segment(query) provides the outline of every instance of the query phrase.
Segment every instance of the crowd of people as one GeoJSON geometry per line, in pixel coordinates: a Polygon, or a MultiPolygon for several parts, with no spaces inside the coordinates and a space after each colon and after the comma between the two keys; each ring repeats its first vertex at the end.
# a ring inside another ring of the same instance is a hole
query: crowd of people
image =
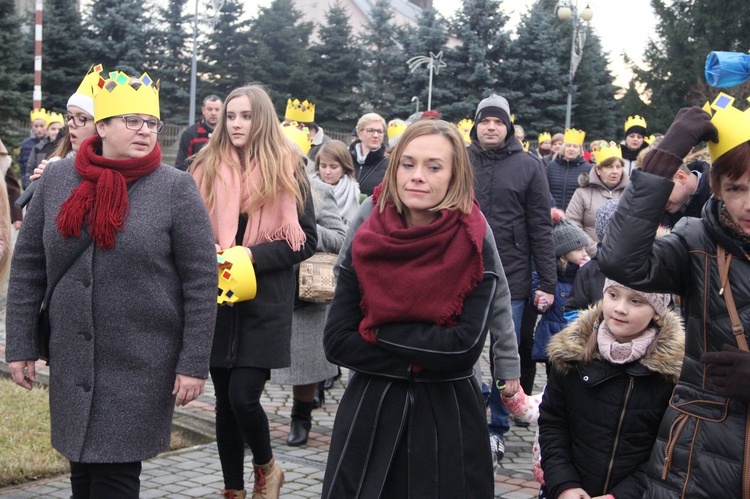
{"type": "Polygon", "coordinates": [[[70,461],[72,498],[138,498],[142,462],[167,449],[173,409],[199,397],[209,376],[216,394],[216,437],[226,499],[278,499],[285,477],[274,451],[261,395],[267,381],[290,386],[293,399],[288,446],[305,446],[311,429],[314,409],[325,403],[325,388],[346,371],[346,388],[335,418],[322,492],[323,498],[493,497],[493,470],[503,458],[509,425],[539,422],[533,467],[542,498],[589,499],[732,497],[750,499],[750,395],[743,385],[750,368],[746,329],[750,312],[750,114],[736,109],[724,93],[704,108],[683,108],[665,135],[651,134],[644,117],[628,117],[619,143],[609,137],[586,142],[585,130],[538,131],[537,148],[531,148],[505,97],[493,93],[478,103],[473,117],[452,125],[433,110],[402,121],[367,112],[358,120],[350,144],[331,139],[315,120],[315,104],[290,98],[281,121],[262,85],[246,84],[225,96],[207,95],[198,122],[183,132],[175,165],[164,164],[157,137],[160,132],[159,83],[145,73],[138,77],[92,65],[68,102],[66,115],[33,109],[30,135],[19,147],[20,184],[34,194],[23,215],[11,206],[20,193],[6,146],[0,142],[0,161],[8,194],[0,200],[0,279],[9,271],[6,356],[15,383],[31,390],[38,358],[49,362],[52,445],[70,461]],[[315,304],[299,293],[299,265],[320,253],[336,256],[334,297],[315,304]],[[489,342],[492,379],[482,379],[478,359],[489,342]],[[548,376],[544,391],[533,395],[537,364],[542,362],[548,376]],[[244,462],[246,446],[252,454],[252,493],[246,489],[244,462]],[[12,228],[20,229],[13,249],[12,228]]]}

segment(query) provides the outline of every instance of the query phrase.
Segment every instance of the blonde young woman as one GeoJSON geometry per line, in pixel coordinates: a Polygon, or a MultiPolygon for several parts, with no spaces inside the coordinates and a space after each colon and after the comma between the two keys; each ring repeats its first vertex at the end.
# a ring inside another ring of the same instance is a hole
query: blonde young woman
{"type": "Polygon", "coordinates": [[[267,417],[260,403],[262,391],[271,369],[288,367],[290,363],[290,344],[295,291],[294,265],[314,254],[317,241],[315,214],[306,177],[299,163],[299,155],[291,149],[281,130],[270,98],[261,86],[254,84],[235,89],[226,98],[221,117],[210,142],[196,156],[191,169],[210,215],[217,250],[243,245],[253,263],[257,284],[257,296],[252,300],[219,308],[213,342],[210,371],[216,393],[216,419],[217,441],[225,485],[222,495],[227,498],[245,498],[243,475],[244,445],[248,444],[252,450],[255,481],[253,499],[278,498],[284,479],[283,471],[274,462],[267,417]]]}

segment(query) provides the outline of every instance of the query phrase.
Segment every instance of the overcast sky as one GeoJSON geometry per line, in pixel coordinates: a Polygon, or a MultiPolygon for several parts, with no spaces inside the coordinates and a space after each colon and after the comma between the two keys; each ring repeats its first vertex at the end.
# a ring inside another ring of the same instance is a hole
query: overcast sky
{"type": "MultiPolygon", "coordinates": [[[[655,21],[649,0],[593,0],[587,1],[579,0],[578,4],[581,11],[587,4],[594,10],[594,16],[590,23],[601,38],[604,50],[609,52],[611,63],[610,67],[616,78],[615,84],[626,87],[630,78],[630,72],[625,66],[621,53],[625,52],[635,63],[641,63],[646,45],[654,30],[655,21]]],[[[534,0],[504,0],[502,6],[511,17],[512,27],[518,22],[522,14],[528,11],[534,0]]],[[[445,16],[450,17],[460,5],[456,0],[434,0],[434,7],[445,16]]],[[[570,40],[565,40],[564,43],[570,45],[570,40]]]]}

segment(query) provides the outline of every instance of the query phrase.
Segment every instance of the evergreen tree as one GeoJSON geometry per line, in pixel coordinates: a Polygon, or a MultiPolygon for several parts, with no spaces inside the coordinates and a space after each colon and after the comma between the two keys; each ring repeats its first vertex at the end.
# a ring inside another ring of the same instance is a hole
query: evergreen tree
{"type": "Polygon", "coordinates": [[[226,0],[220,11],[217,22],[209,31],[207,35],[207,41],[203,47],[199,67],[202,82],[206,82],[203,93],[214,93],[224,98],[234,89],[247,82],[245,78],[244,61],[245,48],[248,42],[248,31],[249,21],[243,19],[243,5],[241,0],[226,0]]]}
{"type": "Polygon", "coordinates": [[[70,33],[80,33],[82,29],[80,16],[75,0],[46,0],[43,15],[43,54],[42,77],[43,104],[46,109],[65,114],[68,98],[75,92],[90,66],[98,61],[87,60],[88,55],[84,52],[79,39],[70,33]]]}
{"type": "MultiPolygon", "coordinates": [[[[710,51],[736,51],[746,53],[750,48],[750,3],[745,0],[727,0],[720,2],[712,0],[652,0],[653,9],[659,21],[656,26],[656,38],[649,43],[645,55],[646,69],[639,69],[636,73],[640,82],[646,84],[650,100],[650,108],[646,118],[651,130],[666,130],[679,109],[689,105],[702,105],[705,101],[706,86],[703,71],[706,57],[710,51]]],[[[750,86],[729,90],[740,100],[750,95],[750,86]]],[[[711,94],[716,95],[719,90],[712,90],[711,94]]]]}
{"type": "Polygon", "coordinates": [[[292,0],[274,0],[269,7],[261,8],[257,17],[251,24],[247,47],[243,54],[245,77],[246,81],[256,81],[265,85],[279,115],[283,116],[288,98],[293,98],[313,100],[319,93],[314,80],[311,68],[310,38],[313,28],[313,22],[302,22],[302,13],[295,8],[292,0]]]}
{"type": "Polygon", "coordinates": [[[623,123],[618,101],[614,99],[616,89],[613,83],[613,77],[608,68],[608,56],[603,52],[600,40],[597,34],[592,29],[587,37],[583,52],[583,56],[575,76],[573,101],[574,105],[571,117],[571,126],[587,131],[587,140],[604,139],[611,140],[615,138],[623,123]]]}
{"type": "Polygon", "coordinates": [[[505,93],[507,87],[501,67],[507,56],[509,45],[509,34],[503,29],[508,19],[501,9],[501,0],[465,0],[452,22],[454,35],[464,43],[452,51],[446,61],[448,65],[444,80],[452,82],[451,95],[460,96],[457,100],[443,107],[440,111],[444,118],[454,121],[467,117],[473,117],[479,101],[491,93],[505,93]]]}
{"type": "Polygon", "coordinates": [[[359,116],[358,110],[359,98],[352,90],[359,85],[359,67],[361,52],[355,43],[349,18],[343,6],[337,1],[326,14],[326,23],[320,26],[318,32],[319,42],[310,48],[314,58],[312,66],[314,86],[319,89],[319,95],[313,96],[316,107],[316,121],[323,126],[332,126],[342,128],[350,126],[359,116]]]}
{"type": "Polygon", "coordinates": [[[192,51],[192,36],[188,34],[188,27],[192,27],[190,21],[193,17],[182,14],[187,0],[169,0],[168,4],[159,7],[156,12],[156,21],[159,27],[155,32],[148,67],[152,68],[152,77],[160,79],[160,111],[162,120],[174,124],[187,124],[189,117],[185,110],[189,109],[191,61],[187,54],[188,42],[192,51]]]}
{"type": "Polygon", "coordinates": [[[146,15],[148,8],[141,0],[94,0],[89,11],[85,24],[89,26],[90,34],[83,39],[84,49],[89,59],[102,63],[106,71],[121,70],[132,76],[140,76],[144,70],[148,69],[146,56],[149,47],[152,42],[152,29],[150,23],[151,18],[146,15]]]}
{"type": "Polygon", "coordinates": [[[555,0],[538,0],[522,18],[517,30],[517,36],[510,47],[508,58],[501,69],[506,75],[506,80],[509,91],[506,96],[510,101],[511,109],[519,123],[523,125],[528,136],[532,137],[542,132],[553,132],[564,129],[568,80],[568,69],[564,60],[569,56],[570,38],[563,38],[562,24],[557,18],[554,11],[555,0]]]}
{"type": "Polygon", "coordinates": [[[397,90],[402,83],[399,76],[404,74],[406,59],[400,41],[403,37],[402,29],[394,24],[394,16],[389,0],[377,0],[369,14],[370,22],[360,37],[360,44],[363,50],[360,75],[360,110],[364,112],[379,112],[386,120],[391,116],[390,109],[397,100],[396,96],[397,90]]]}
{"type": "MultiPolygon", "coordinates": [[[[433,7],[426,7],[420,14],[416,30],[404,30],[403,43],[405,57],[427,56],[444,51],[443,62],[447,64],[446,60],[448,35],[448,23],[433,7]]],[[[411,72],[405,62],[399,67],[404,71],[404,75],[400,78],[402,82],[396,90],[396,98],[392,104],[391,111],[395,116],[408,117],[415,110],[411,100],[411,96],[418,96],[421,106],[420,111],[427,110],[429,82],[429,69],[426,64],[411,72]]],[[[454,94],[455,86],[450,85],[448,67],[440,69],[438,74],[433,76],[432,99],[432,108],[440,111],[442,116],[442,106],[447,103],[451,103],[461,97],[454,94]]]]}
{"type": "Polygon", "coordinates": [[[22,23],[16,12],[16,0],[0,0],[0,46],[2,46],[3,55],[0,59],[0,130],[4,143],[9,151],[18,146],[22,137],[15,134],[17,122],[21,120],[28,121],[30,107],[32,103],[30,94],[24,94],[20,91],[22,58],[28,56],[23,50],[23,36],[20,27],[22,23]]]}
{"type": "MultiPolygon", "coordinates": [[[[634,76],[629,82],[629,85],[620,101],[620,105],[622,113],[621,117],[621,121],[623,125],[628,116],[633,116],[637,115],[643,117],[647,116],[648,112],[648,106],[642,99],[636,87],[637,82],[634,76]]],[[[624,131],[623,126],[619,128],[617,138],[624,138],[624,131]]],[[[651,124],[647,122],[647,123],[651,129],[651,124]]]]}

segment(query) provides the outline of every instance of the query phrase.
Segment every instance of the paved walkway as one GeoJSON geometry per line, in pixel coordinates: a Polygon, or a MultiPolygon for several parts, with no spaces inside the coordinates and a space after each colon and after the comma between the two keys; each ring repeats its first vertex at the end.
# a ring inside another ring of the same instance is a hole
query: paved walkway
{"type": "MultiPolygon", "coordinates": [[[[291,387],[271,384],[266,385],[262,401],[269,418],[275,458],[285,472],[286,482],[282,489],[281,497],[285,499],[311,498],[320,496],[330,437],[337,407],[345,387],[345,379],[341,379],[326,395],[326,403],[323,408],[313,411],[313,426],[307,447],[290,447],[285,444],[288,433],[292,402],[291,387]]],[[[167,497],[171,498],[218,497],[223,485],[216,444],[212,443],[166,453],[144,463],[141,479],[141,498],[167,497]]],[[[512,427],[506,437],[506,454],[495,477],[495,498],[528,499],[537,497],[538,485],[531,474],[531,450],[536,429],[534,424],[527,428],[512,427]]],[[[205,394],[184,408],[178,409],[175,414],[175,424],[201,433],[213,435],[214,388],[208,380],[205,394]]],[[[0,490],[0,496],[4,498],[70,498],[69,477],[63,476],[0,490]]],[[[5,361],[5,297],[4,292],[0,298],[0,369],[8,370],[5,361]]],[[[489,364],[486,349],[482,361],[484,379],[489,379],[489,364]]],[[[41,379],[47,372],[46,366],[38,362],[37,369],[41,379]]],[[[544,382],[543,369],[537,380],[537,391],[542,389],[544,382]]],[[[251,455],[246,455],[246,470],[251,470],[251,455]]],[[[252,484],[248,483],[245,488],[252,489],[252,484]]]]}

